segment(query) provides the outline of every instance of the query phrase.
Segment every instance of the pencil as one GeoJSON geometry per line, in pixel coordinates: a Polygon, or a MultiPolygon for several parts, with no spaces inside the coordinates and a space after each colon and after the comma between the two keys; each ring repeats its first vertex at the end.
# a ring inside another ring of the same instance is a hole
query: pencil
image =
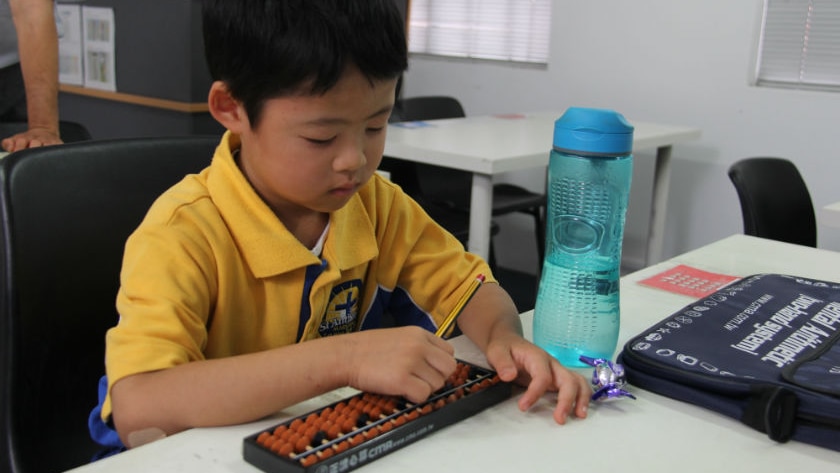
{"type": "Polygon", "coordinates": [[[456,305],[438,329],[436,333],[437,337],[445,338],[450,329],[466,305],[477,291],[486,278],[483,274],[479,274],[473,281],[466,291],[458,301],[456,305]]]}

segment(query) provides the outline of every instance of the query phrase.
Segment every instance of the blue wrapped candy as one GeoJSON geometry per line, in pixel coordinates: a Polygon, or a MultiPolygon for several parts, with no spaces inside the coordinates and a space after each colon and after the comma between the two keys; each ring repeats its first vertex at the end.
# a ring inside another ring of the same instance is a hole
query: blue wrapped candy
{"type": "Polygon", "coordinates": [[[600,401],[616,399],[625,397],[635,399],[636,397],[622,388],[626,385],[626,374],[622,365],[605,359],[598,359],[580,355],[579,359],[588,365],[594,367],[593,375],[591,381],[594,392],[591,398],[592,401],[600,401]]]}

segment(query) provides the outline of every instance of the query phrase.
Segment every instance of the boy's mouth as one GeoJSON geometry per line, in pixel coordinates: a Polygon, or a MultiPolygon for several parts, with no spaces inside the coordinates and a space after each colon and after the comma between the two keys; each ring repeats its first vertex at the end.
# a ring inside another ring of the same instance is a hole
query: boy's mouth
{"type": "Polygon", "coordinates": [[[355,193],[359,186],[358,183],[348,183],[343,185],[336,187],[332,189],[331,193],[338,195],[349,195],[355,193]]]}

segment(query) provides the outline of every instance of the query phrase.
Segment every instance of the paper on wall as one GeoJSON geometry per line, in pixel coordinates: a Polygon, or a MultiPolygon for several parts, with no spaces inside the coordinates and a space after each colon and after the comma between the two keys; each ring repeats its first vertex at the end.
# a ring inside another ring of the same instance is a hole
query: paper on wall
{"type": "Polygon", "coordinates": [[[77,5],[59,4],[56,8],[56,23],[58,36],[59,58],[59,83],[83,86],[83,56],[81,22],[81,7],[77,5]]]}
{"type": "Polygon", "coordinates": [[[84,86],[103,90],[116,91],[115,68],[115,26],[113,8],[83,6],[82,15],[84,55],[84,86]]]}

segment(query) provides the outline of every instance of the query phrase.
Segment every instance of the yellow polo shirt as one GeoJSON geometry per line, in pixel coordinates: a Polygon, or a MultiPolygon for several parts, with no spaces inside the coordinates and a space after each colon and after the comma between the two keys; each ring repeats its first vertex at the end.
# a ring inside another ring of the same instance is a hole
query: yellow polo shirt
{"type": "Polygon", "coordinates": [[[117,304],[120,322],[106,334],[106,366],[108,394],[100,408],[103,422],[111,416],[110,390],[115,382],[129,375],[163,369],[197,360],[226,357],[274,348],[320,337],[380,327],[385,313],[392,314],[398,325],[420,325],[434,332],[478,273],[485,274],[490,282],[495,282],[485,261],[465,251],[459,242],[428,217],[422,209],[397,186],[375,175],[342,209],[333,212],[320,259],[296,239],[255,192],[235,163],[231,150],[238,148],[238,136],[225,134],[208,169],[187,177],[159,197],[126,245],[117,304]]]}

